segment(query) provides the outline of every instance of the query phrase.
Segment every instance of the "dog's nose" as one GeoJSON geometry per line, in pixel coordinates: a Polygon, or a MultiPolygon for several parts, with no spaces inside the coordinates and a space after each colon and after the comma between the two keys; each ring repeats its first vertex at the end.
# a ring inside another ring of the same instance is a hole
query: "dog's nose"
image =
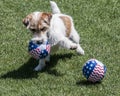
{"type": "Polygon", "coordinates": [[[43,43],[43,41],[37,41],[35,42],[39,45],[43,43]]]}
{"type": "Polygon", "coordinates": [[[27,27],[29,25],[29,21],[28,21],[24,19],[23,20],[23,24],[27,27]]]}

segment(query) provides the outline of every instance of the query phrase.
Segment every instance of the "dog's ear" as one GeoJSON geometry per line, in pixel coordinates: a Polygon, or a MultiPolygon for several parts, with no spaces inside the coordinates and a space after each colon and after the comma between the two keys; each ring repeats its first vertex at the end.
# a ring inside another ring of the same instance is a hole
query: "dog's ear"
{"type": "Polygon", "coordinates": [[[31,14],[29,15],[22,20],[23,24],[27,27],[28,30],[30,23],[29,21],[32,19],[32,15],[31,14]]]}
{"type": "Polygon", "coordinates": [[[46,23],[48,25],[50,25],[51,17],[52,19],[52,14],[50,13],[42,13],[42,17],[41,17],[45,24],[46,23]]]}
{"type": "Polygon", "coordinates": [[[29,22],[25,17],[22,21],[25,26],[28,27],[29,23],[29,22]]]}

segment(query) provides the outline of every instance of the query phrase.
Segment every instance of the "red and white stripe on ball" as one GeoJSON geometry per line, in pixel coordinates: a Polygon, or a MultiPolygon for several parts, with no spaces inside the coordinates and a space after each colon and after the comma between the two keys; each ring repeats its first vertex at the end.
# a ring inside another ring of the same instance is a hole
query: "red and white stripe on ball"
{"type": "Polygon", "coordinates": [[[104,76],[104,67],[98,64],[97,64],[94,69],[93,71],[90,75],[88,79],[88,80],[93,82],[100,81],[104,76]]]}

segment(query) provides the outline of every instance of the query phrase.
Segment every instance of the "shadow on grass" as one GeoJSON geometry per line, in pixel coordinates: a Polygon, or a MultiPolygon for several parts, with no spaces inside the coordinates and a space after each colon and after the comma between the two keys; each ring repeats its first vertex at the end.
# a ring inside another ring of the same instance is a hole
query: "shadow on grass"
{"type": "Polygon", "coordinates": [[[34,72],[33,69],[37,64],[37,61],[35,59],[31,58],[19,68],[15,70],[8,72],[0,77],[3,78],[7,78],[20,79],[32,78],[36,78],[37,76],[37,72],[34,72]]]}
{"type": "MultiPolygon", "coordinates": [[[[38,72],[33,71],[36,66],[37,66],[38,62],[38,61],[32,58],[31,58],[19,68],[16,70],[11,71],[1,76],[0,78],[9,78],[18,79],[22,79],[37,78],[38,77],[38,73],[40,73],[38,72]]],[[[57,63],[60,59],[65,60],[67,58],[71,58],[73,54],[71,53],[67,53],[69,54],[62,54],[52,55],[51,58],[50,64],[47,64],[46,68],[40,72],[42,72],[44,72],[51,75],[57,76],[61,76],[64,74],[60,74],[59,72],[56,71],[58,70],[52,69],[52,68],[56,66],[57,63]]]]}
{"type": "Polygon", "coordinates": [[[51,56],[50,64],[49,62],[46,67],[42,72],[46,72],[48,74],[56,76],[62,76],[65,75],[59,72],[55,69],[54,68],[58,62],[58,61],[62,59],[64,62],[65,59],[69,59],[74,55],[72,53],[69,53],[65,54],[56,54],[51,56]]]}
{"type": "Polygon", "coordinates": [[[80,80],[82,81],[78,81],[77,80],[76,85],[81,86],[85,86],[94,85],[98,85],[102,83],[100,82],[95,82],[95,83],[85,80],[80,80]]]}

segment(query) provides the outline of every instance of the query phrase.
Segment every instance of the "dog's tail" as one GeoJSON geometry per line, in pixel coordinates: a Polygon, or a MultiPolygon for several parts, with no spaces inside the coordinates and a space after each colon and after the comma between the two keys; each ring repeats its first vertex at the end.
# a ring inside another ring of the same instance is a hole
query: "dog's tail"
{"type": "Polygon", "coordinates": [[[60,14],[61,12],[57,5],[54,1],[50,1],[50,3],[53,15],[54,14],[60,14]]]}

